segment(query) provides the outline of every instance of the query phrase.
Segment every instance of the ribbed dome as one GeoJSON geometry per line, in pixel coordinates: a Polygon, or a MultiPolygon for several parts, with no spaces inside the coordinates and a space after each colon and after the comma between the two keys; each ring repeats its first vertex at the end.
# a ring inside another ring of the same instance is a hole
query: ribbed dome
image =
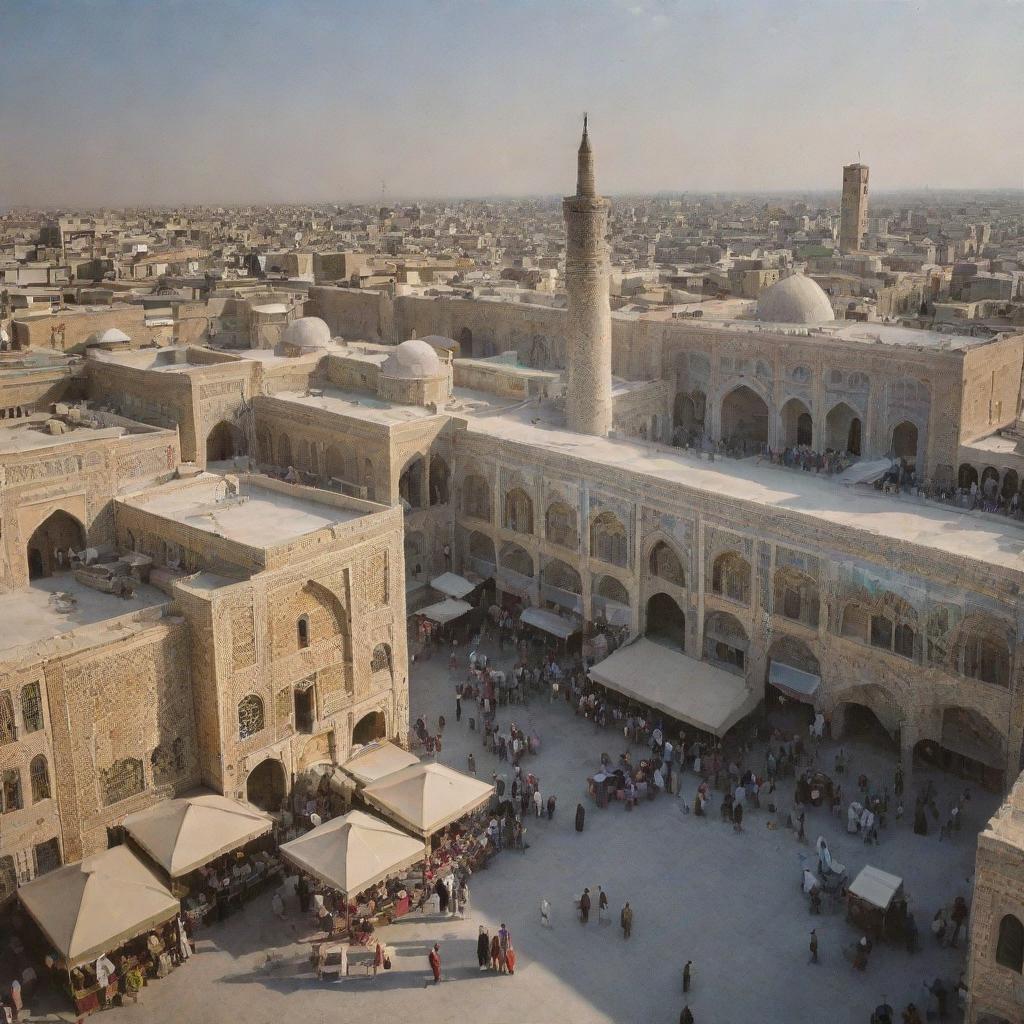
{"type": "Polygon", "coordinates": [[[321,319],[316,317],[304,317],[292,321],[285,330],[282,339],[282,343],[306,350],[314,350],[328,347],[331,341],[330,327],[321,319]]]}
{"type": "Polygon", "coordinates": [[[440,361],[433,347],[421,339],[410,339],[399,344],[393,354],[389,355],[382,365],[382,372],[385,376],[404,379],[433,378],[440,376],[442,372],[440,361]]]}
{"type": "Polygon", "coordinates": [[[794,324],[812,324],[835,320],[835,315],[828,297],[818,284],[801,273],[797,273],[778,281],[763,292],[757,300],[757,319],[766,322],[794,324]]]}

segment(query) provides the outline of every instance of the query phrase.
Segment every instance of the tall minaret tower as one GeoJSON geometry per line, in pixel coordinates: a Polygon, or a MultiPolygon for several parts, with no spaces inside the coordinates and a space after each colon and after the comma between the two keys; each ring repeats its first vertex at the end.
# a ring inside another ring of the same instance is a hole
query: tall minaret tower
{"type": "Polygon", "coordinates": [[[611,328],[609,290],[609,251],[606,239],[609,202],[596,193],[593,157],[584,116],[583,134],[578,153],[577,194],[563,198],[563,211],[567,230],[566,284],[568,303],[567,366],[567,425],[572,431],[606,437],[612,426],[611,366],[611,328]]]}

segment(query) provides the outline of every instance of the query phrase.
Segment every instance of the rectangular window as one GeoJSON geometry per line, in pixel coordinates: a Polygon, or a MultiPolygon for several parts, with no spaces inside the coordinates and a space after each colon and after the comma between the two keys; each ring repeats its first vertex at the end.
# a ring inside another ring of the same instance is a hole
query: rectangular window
{"type": "Polygon", "coordinates": [[[34,848],[35,872],[37,876],[45,874],[61,866],[62,862],[59,840],[54,838],[42,843],[36,844],[34,848]]]}

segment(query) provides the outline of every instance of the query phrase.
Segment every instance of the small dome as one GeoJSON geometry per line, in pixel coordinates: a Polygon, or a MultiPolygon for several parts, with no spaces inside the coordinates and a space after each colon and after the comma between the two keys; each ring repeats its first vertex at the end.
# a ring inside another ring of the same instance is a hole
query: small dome
{"type": "Polygon", "coordinates": [[[812,324],[835,320],[835,316],[828,296],[816,282],[801,273],[797,273],[780,280],[765,290],[758,299],[756,317],[759,321],[792,324],[812,324]]]}
{"type": "Polygon", "coordinates": [[[387,377],[408,379],[423,378],[435,378],[442,375],[442,368],[437,354],[434,348],[422,339],[410,339],[399,344],[394,352],[387,357],[382,366],[382,373],[387,377]]]}
{"type": "Polygon", "coordinates": [[[328,347],[331,341],[330,327],[321,319],[316,317],[303,317],[293,321],[286,327],[282,339],[283,344],[306,350],[314,350],[328,347]]]}

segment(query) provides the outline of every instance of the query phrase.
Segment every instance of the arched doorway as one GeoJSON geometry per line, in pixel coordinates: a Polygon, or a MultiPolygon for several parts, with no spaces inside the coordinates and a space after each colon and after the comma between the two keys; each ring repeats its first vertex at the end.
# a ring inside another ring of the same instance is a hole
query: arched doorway
{"type": "Polygon", "coordinates": [[[27,559],[30,579],[36,579],[50,576],[69,567],[68,550],[79,552],[87,546],[84,528],[78,520],[63,510],[56,510],[32,533],[27,545],[27,559]]]}
{"type": "Polygon", "coordinates": [[[1004,785],[1005,745],[1003,736],[987,719],[972,709],[953,706],[943,708],[940,740],[923,740],[916,745],[914,752],[919,759],[965,778],[977,781],[991,790],[1001,792],[1004,785]]]}
{"type": "Polygon", "coordinates": [[[779,634],[768,648],[765,685],[765,695],[768,706],[780,707],[788,715],[795,716],[799,724],[807,724],[813,719],[816,707],[816,698],[820,681],[820,667],[818,659],[805,642],[793,636],[779,634]]]}
{"type": "Polygon", "coordinates": [[[449,488],[450,474],[447,462],[441,456],[433,455],[430,460],[429,479],[429,505],[434,506],[447,504],[449,500],[449,488]]]}
{"type": "Polygon", "coordinates": [[[848,699],[838,701],[833,713],[832,724],[834,736],[858,736],[888,751],[899,751],[899,740],[898,714],[885,690],[873,683],[848,690],[848,699]]]}
{"type": "Polygon", "coordinates": [[[861,446],[862,422],[856,411],[843,401],[830,410],[826,418],[826,435],[825,448],[858,456],[862,455],[861,446]]]}
{"type": "Polygon", "coordinates": [[[208,463],[213,462],[230,460],[239,455],[244,454],[244,437],[241,431],[231,423],[222,420],[211,429],[206,439],[206,459],[208,463]]]}
{"type": "Polygon", "coordinates": [[[673,416],[674,442],[682,444],[694,443],[704,435],[706,398],[703,392],[695,390],[688,393],[679,391],[674,399],[673,416]]]}
{"type": "Polygon", "coordinates": [[[363,716],[355,725],[352,736],[352,746],[363,745],[386,737],[386,721],[383,711],[374,711],[363,716]]]}
{"type": "Polygon", "coordinates": [[[987,498],[994,500],[998,491],[999,483],[999,475],[998,470],[994,467],[989,466],[984,469],[981,475],[980,482],[981,493],[987,498]]]}
{"type": "Polygon", "coordinates": [[[473,358],[476,354],[473,347],[473,336],[472,332],[468,327],[464,327],[459,332],[456,340],[460,343],[460,355],[463,357],[473,358]]]}
{"type": "Polygon", "coordinates": [[[1017,472],[1012,469],[1008,469],[1005,473],[1001,490],[1002,496],[1008,503],[1019,488],[1019,480],[1017,472]]]}
{"type": "Polygon", "coordinates": [[[741,385],[730,392],[722,401],[721,414],[721,438],[732,448],[743,454],[754,454],[769,442],[769,412],[767,404],[759,395],[746,385],[741,385]]]}
{"type": "Polygon", "coordinates": [[[800,399],[792,398],[783,406],[782,415],[783,440],[786,447],[799,446],[812,446],[813,421],[809,409],[800,399]]]}
{"type": "Polygon", "coordinates": [[[422,507],[423,457],[417,457],[408,464],[400,476],[399,485],[399,498],[411,509],[418,509],[422,507]]]}
{"type": "Polygon", "coordinates": [[[287,794],[287,778],[284,766],[280,761],[274,758],[266,758],[249,775],[246,782],[246,792],[247,800],[264,811],[279,811],[287,794]]]}
{"type": "Polygon", "coordinates": [[[972,464],[965,463],[960,465],[958,472],[958,486],[965,490],[970,490],[972,485],[978,483],[978,474],[976,469],[972,464]]]}
{"type": "Polygon", "coordinates": [[[891,453],[893,458],[904,461],[908,465],[912,467],[916,465],[919,434],[917,425],[909,421],[903,421],[894,428],[892,436],[891,453]]]}
{"type": "Polygon", "coordinates": [[[685,614],[676,601],[666,593],[658,593],[651,596],[647,603],[645,636],[658,642],[685,652],[686,632],[685,614]]]}

